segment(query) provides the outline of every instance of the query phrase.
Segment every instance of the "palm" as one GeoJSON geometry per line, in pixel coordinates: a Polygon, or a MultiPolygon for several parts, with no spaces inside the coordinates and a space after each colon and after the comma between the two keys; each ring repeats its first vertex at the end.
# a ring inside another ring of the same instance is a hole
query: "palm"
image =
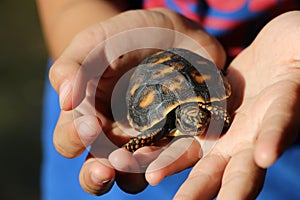
{"type": "MultiPolygon", "coordinates": [[[[284,34],[285,32],[278,34],[271,33],[272,29],[267,26],[260,34],[250,47],[245,50],[233,61],[228,70],[228,78],[232,85],[233,95],[229,101],[229,109],[235,112],[233,121],[231,126],[227,133],[221,138],[210,153],[196,164],[188,179],[183,185],[179,191],[175,199],[183,197],[189,197],[189,199],[196,199],[201,196],[212,197],[218,193],[220,198],[228,199],[234,196],[238,199],[250,199],[255,198],[263,185],[265,168],[272,164],[295,138],[299,127],[297,123],[300,117],[299,114],[300,106],[296,103],[300,96],[299,90],[300,80],[299,62],[293,57],[299,53],[299,48],[290,48],[295,38],[290,38],[286,41],[282,41],[280,34],[284,34]],[[193,184],[203,185],[207,189],[195,191],[189,188],[193,184]],[[272,42],[279,38],[281,42],[275,43],[272,42]]],[[[278,29],[279,23],[272,28],[278,29]]]]}
{"type": "MultiPolygon", "coordinates": [[[[243,186],[249,188],[248,193],[255,196],[262,186],[265,170],[260,167],[266,167],[273,163],[287,146],[294,139],[296,126],[295,121],[297,113],[295,108],[299,94],[297,90],[299,83],[294,82],[300,80],[300,73],[291,69],[292,63],[286,62],[291,59],[284,52],[278,55],[278,49],[284,48],[284,46],[268,50],[268,46],[262,46],[259,40],[238,56],[232,63],[228,70],[228,78],[232,86],[232,96],[229,100],[229,110],[234,113],[232,125],[228,131],[216,144],[213,150],[205,157],[198,162],[191,174],[192,177],[201,167],[200,174],[212,173],[215,180],[219,184],[213,184],[211,189],[212,195],[222,180],[223,186],[221,190],[221,194],[234,188],[242,188],[236,191],[244,192],[243,186]],[[241,176],[238,183],[234,182],[235,186],[228,184],[231,180],[237,176],[241,176]],[[288,134],[283,135],[283,130],[288,131],[288,134]],[[229,189],[224,186],[233,187],[229,189]],[[221,173],[217,176],[216,177],[216,173],[221,173]]],[[[168,156],[175,154],[169,150],[162,153],[148,168],[146,172],[146,177],[149,183],[154,184],[158,183],[165,175],[169,175],[190,166],[197,161],[197,157],[193,157],[190,155],[200,155],[189,152],[201,150],[194,146],[188,152],[190,163],[184,165],[180,165],[183,158],[180,158],[171,165],[177,165],[177,167],[171,167],[161,168],[161,165],[168,156]]],[[[200,185],[205,183],[201,180],[194,184],[200,185]]],[[[111,162],[116,166],[121,167],[119,163],[111,162]]],[[[116,158],[124,153],[120,154],[113,154],[116,158]]],[[[137,152],[137,160],[140,155],[137,152]]],[[[176,147],[185,146],[183,144],[176,147]]],[[[186,192],[190,190],[185,188],[186,192]]]]}
{"type": "MultiPolygon", "coordinates": [[[[230,139],[233,145],[225,144],[236,150],[235,146],[246,141],[254,146],[260,137],[268,137],[268,144],[275,147],[280,145],[281,140],[285,140],[287,145],[293,138],[286,134],[284,138],[279,138],[275,135],[290,124],[286,124],[291,120],[291,116],[295,117],[297,113],[293,111],[296,107],[299,94],[297,90],[300,75],[299,71],[292,67],[295,63],[283,52],[277,52],[281,49],[288,49],[288,43],[284,46],[280,46],[271,48],[260,46],[259,40],[248,48],[235,59],[228,70],[228,76],[233,86],[233,93],[239,94],[231,100],[230,105],[237,109],[235,111],[235,117],[232,126],[224,140],[230,139]],[[268,52],[266,55],[264,52],[268,52]]],[[[267,163],[263,165],[268,165],[272,163],[267,163]]],[[[271,160],[267,162],[272,162],[275,160],[271,160]]]]}

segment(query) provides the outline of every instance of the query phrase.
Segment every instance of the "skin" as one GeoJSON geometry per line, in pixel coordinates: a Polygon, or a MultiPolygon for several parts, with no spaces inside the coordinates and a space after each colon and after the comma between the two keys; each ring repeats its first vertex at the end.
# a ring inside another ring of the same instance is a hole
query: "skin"
{"type": "MultiPolygon", "coordinates": [[[[231,64],[228,73],[228,77],[234,88],[237,91],[241,90],[240,95],[243,94],[241,104],[235,112],[235,117],[230,129],[227,133],[216,145],[210,154],[195,165],[189,177],[181,187],[175,197],[176,200],[181,199],[196,199],[203,196],[205,200],[205,191],[213,191],[210,197],[218,194],[218,199],[255,199],[261,188],[264,180],[265,169],[274,163],[284,151],[295,139],[299,130],[299,114],[300,108],[298,104],[300,84],[299,35],[300,12],[289,12],[271,21],[260,33],[252,44],[238,56],[231,64]],[[239,79],[243,79],[245,83],[242,89],[238,85],[233,83],[239,79]],[[201,190],[201,185],[208,184],[211,189],[201,190]],[[198,190],[193,189],[191,185],[200,185],[198,190]]],[[[235,96],[230,101],[234,101],[235,96]]]]}
{"type": "MultiPolygon", "coordinates": [[[[72,110],[86,98],[84,91],[88,90],[87,80],[83,78],[79,82],[84,84],[76,84],[76,75],[84,59],[95,46],[110,36],[130,28],[154,26],[172,29],[183,33],[194,39],[205,48],[217,66],[223,66],[225,62],[225,54],[220,44],[212,37],[208,35],[199,27],[177,14],[165,9],[148,11],[129,11],[87,28],[75,37],[71,43],[59,48],[49,39],[49,46],[53,55],[58,57],[49,74],[52,85],[59,95],[62,109],[54,134],[54,144],[58,152],[69,158],[75,157],[83,152],[88,145],[92,144],[91,154],[84,163],[79,176],[83,189],[92,194],[99,195],[108,192],[114,180],[125,192],[136,193],[143,190],[149,184],[156,185],[165,177],[189,167],[194,166],[192,172],[176,194],[175,199],[210,199],[218,194],[218,199],[226,199],[234,197],[238,199],[254,199],[262,188],[266,168],[273,164],[290,144],[295,140],[299,127],[298,121],[300,108],[298,103],[300,83],[300,43],[299,25],[300,17],[300,12],[290,12],[279,17],[270,22],[261,32],[249,47],[236,57],[228,69],[228,79],[232,86],[232,95],[228,103],[229,111],[235,115],[231,126],[227,133],[222,137],[208,155],[199,160],[201,149],[196,141],[192,142],[191,147],[173,163],[157,170],[153,170],[171,156],[175,150],[184,145],[185,140],[179,140],[164,151],[157,151],[152,147],[144,147],[132,154],[122,149],[117,149],[110,153],[104,139],[97,139],[103,136],[101,129],[116,145],[122,145],[128,140],[128,136],[124,135],[110,116],[110,96],[112,89],[109,85],[114,85],[122,74],[150,52],[146,51],[132,52],[111,63],[101,82],[109,87],[97,87],[96,100],[97,116],[81,113],[80,117],[74,119],[72,110]],[[145,173],[127,173],[123,171],[129,168],[135,171],[140,170],[140,164],[150,163],[145,173]],[[159,156],[157,158],[149,156],[149,152],[156,152],[159,156]]],[[[58,39],[54,37],[52,41],[58,39]]]]}
{"type": "Polygon", "coordinates": [[[49,52],[53,59],[57,59],[61,55],[64,50],[70,43],[76,34],[87,28],[92,25],[98,23],[118,14],[125,10],[128,6],[126,5],[125,1],[117,0],[111,2],[103,0],[61,0],[53,1],[41,0],[37,0],[37,4],[41,22],[49,52]]]}

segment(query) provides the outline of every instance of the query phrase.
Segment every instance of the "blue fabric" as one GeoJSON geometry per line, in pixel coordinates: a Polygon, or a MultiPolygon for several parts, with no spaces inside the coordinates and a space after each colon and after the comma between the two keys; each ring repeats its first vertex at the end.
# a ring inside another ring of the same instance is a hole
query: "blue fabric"
{"type": "Polygon", "coordinates": [[[260,200],[284,200],[282,199],[289,200],[300,200],[300,144],[298,143],[288,149],[280,159],[272,166],[268,170],[264,187],[262,191],[257,199],[260,200]]]}
{"type": "MultiPolygon", "coordinates": [[[[42,176],[41,180],[42,184],[42,200],[90,200],[95,199],[99,200],[104,199],[120,200],[124,199],[128,200],[133,199],[142,199],[146,200],[161,199],[167,200],[172,198],[182,183],[186,178],[190,170],[185,171],[170,177],[164,179],[162,183],[154,187],[149,186],[146,190],[136,195],[125,194],[115,184],[109,193],[100,197],[95,197],[84,192],[79,185],[78,176],[81,166],[84,161],[87,154],[86,152],[74,159],[66,159],[59,155],[54,149],[52,141],[53,131],[60,112],[57,95],[50,85],[49,80],[47,80],[45,90],[44,105],[43,128],[42,132],[43,146],[43,157],[42,176]]],[[[287,150],[283,156],[272,166],[268,170],[264,187],[258,198],[259,200],[300,199],[300,142],[298,142],[287,150]]],[[[213,8],[203,11],[206,15],[214,16],[217,19],[224,19],[239,20],[253,17],[256,13],[245,10],[250,2],[245,0],[246,4],[234,13],[222,12],[213,8]]],[[[216,36],[226,33],[227,28],[207,26],[205,27],[208,32],[216,36]]],[[[172,9],[184,14],[178,5],[185,3],[184,1],[171,1],[167,0],[165,5],[172,9]]],[[[204,1],[200,1],[203,5],[202,7],[198,5],[190,3],[187,10],[195,11],[207,8],[204,1]]],[[[254,30],[245,36],[255,35],[254,30]]],[[[258,26],[254,22],[252,26],[258,26]]],[[[256,3],[259,1],[251,1],[256,3]]]]}

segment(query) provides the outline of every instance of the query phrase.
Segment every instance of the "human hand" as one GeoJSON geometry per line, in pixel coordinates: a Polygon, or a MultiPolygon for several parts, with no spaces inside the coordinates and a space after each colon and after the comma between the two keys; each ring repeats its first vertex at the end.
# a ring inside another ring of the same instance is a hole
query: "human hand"
{"type": "Polygon", "coordinates": [[[115,178],[121,188],[128,192],[134,193],[143,190],[147,184],[143,174],[124,174],[116,171],[107,158],[111,151],[128,141],[128,136],[124,135],[113,117],[111,107],[111,99],[115,84],[124,73],[134,66],[152,50],[135,50],[141,48],[155,48],[184,47],[198,50],[198,43],[207,51],[213,61],[219,66],[224,66],[225,56],[223,49],[216,40],[207,34],[199,27],[190,21],[175,13],[164,9],[148,11],[133,11],[127,12],[96,25],[78,35],[51,68],[50,73],[51,83],[60,96],[60,102],[62,110],[54,134],[54,143],[57,151],[66,157],[71,158],[81,154],[87,147],[91,145],[90,153],[80,172],[80,183],[87,192],[99,195],[108,191],[112,185],[115,178]],[[190,46],[189,41],[179,37],[180,33],[192,38],[197,45],[190,46]],[[142,28],[156,27],[156,31],[150,28],[141,38],[142,28]],[[95,66],[91,63],[94,55],[98,56],[95,62],[100,65],[95,66]],[[165,31],[172,34],[160,34],[165,31]],[[140,34],[131,35],[136,31],[140,34]],[[177,31],[175,35],[171,30],[177,31]]]}
{"type": "MultiPolygon", "coordinates": [[[[300,28],[300,12],[295,11],[284,14],[270,22],[260,33],[252,44],[239,55],[231,64],[228,70],[228,78],[231,83],[233,96],[229,100],[229,108],[236,113],[231,126],[227,133],[219,140],[211,152],[194,166],[188,178],[178,191],[175,197],[176,200],[187,199],[212,199],[216,194],[219,199],[255,199],[263,185],[266,168],[273,164],[284,151],[295,139],[299,130],[300,108],[298,101],[300,97],[300,28]]],[[[169,172],[165,170],[158,175],[151,175],[155,177],[163,177],[169,172]]]]}

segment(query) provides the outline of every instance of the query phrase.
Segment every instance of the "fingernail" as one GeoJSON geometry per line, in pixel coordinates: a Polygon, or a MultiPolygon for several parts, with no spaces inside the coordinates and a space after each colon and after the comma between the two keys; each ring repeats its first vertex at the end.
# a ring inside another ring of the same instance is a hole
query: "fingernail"
{"type": "Polygon", "coordinates": [[[112,182],[114,181],[112,180],[106,180],[102,181],[103,186],[104,185],[108,185],[112,182]]]}
{"type": "Polygon", "coordinates": [[[64,104],[67,97],[70,93],[72,88],[71,85],[70,81],[68,80],[67,80],[63,82],[60,87],[59,91],[60,105],[61,109],[65,108],[64,107],[64,104]]]}
{"type": "Polygon", "coordinates": [[[109,179],[110,180],[104,180],[104,181],[101,179],[100,179],[97,177],[93,175],[91,175],[91,178],[93,182],[97,185],[99,185],[103,186],[108,185],[112,182],[114,181],[109,179]]]}
{"type": "Polygon", "coordinates": [[[91,180],[92,180],[94,184],[98,185],[102,185],[102,183],[103,181],[97,177],[96,177],[93,175],[91,175],[91,180]]]}

